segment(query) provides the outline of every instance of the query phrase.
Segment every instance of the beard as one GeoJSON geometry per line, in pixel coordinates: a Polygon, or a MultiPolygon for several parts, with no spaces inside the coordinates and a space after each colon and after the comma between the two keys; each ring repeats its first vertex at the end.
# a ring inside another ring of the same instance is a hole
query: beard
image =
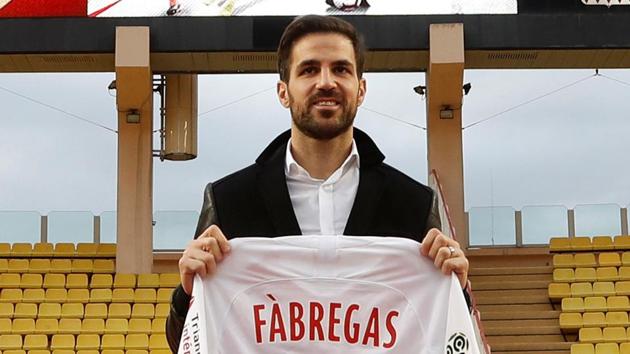
{"type": "Polygon", "coordinates": [[[352,127],[353,122],[357,112],[357,106],[356,102],[349,102],[338,93],[328,94],[316,94],[310,97],[306,103],[306,105],[297,103],[289,92],[290,110],[293,122],[299,131],[311,138],[318,140],[330,140],[342,134],[352,127]],[[334,97],[341,107],[341,111],[328,111],[324,110],[318,113],[314,113],[313,105],[320,97],[334,97]],[[316,114],[321,115],[321,118],[315,117],[316,114]]]}

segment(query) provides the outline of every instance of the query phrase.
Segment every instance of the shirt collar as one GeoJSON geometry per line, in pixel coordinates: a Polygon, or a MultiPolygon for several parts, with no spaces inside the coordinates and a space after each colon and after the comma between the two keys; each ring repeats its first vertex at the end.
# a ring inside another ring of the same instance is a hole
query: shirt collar
{"type": "MultiPolygon", "coordinates": [[[[286,150],[285,165],[285,176],[293,176],[304,175],[310,178],[310,174],[301,166],[299,164],[294,158],[291,151],[291,139],[289,139],[286,150]]],[[[360,158],[358,152],[357,146],[355,141],[353,138],[352,143],[351,151],[350,153],[342,164],[340,168],[342,170],[342,174],[346,172],[350,168],[354,166],[359,169],[360,165],[360,158]]]]}

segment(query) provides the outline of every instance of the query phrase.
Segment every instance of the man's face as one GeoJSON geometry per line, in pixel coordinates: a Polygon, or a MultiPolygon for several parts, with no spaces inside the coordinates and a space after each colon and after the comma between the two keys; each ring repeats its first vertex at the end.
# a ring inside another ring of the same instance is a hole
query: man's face
{"type": "Polygon", "coordinates": [[[342,35],[334,33],[317,33],[307,35],[300,39],[294,44],[290,59],[289,78],[288,83],[280,81],[278,85],[278,94],[282,105],[290,109],[293,123],[299,131],[309,137],[321,140],[332,139],[351,128],[358,107],[363,101],[366,89],[365,80],[357,77],[356,60],[351,40],[342,35]]]}

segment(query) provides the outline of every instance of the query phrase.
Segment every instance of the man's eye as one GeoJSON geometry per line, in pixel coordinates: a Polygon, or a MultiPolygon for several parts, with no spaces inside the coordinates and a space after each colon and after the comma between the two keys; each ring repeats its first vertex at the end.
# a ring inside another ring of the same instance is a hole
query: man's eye
{"type": "Polygon", "coordinates": [[[315,72],[315,68],[313,67],[307,67],[303,69],[302,73],[307,74],[311,74],[315,72]]]}
{"type": "Polygon", "coordinates": [[[336,67],[335,70],[337,73],[348,73],[350,72],[348,68],[346,67],[336,67]]]}

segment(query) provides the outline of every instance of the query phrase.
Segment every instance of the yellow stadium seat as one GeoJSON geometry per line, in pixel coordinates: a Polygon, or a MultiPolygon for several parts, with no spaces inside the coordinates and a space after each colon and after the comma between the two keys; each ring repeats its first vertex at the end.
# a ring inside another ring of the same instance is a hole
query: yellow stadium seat
{"type": "Polygon", "coordinates": [[[15,305],[13,317],[16,318],[33,318],[33,319],[37,317],[37,304],[31,303],[17,303],[15,305]]]}
{"type": "Polygon", "coordinates": [[[12,334],[15,334],[24,335],[33,333],[35,328],[35,320],[31,318],[22,318],[18,319],[14,319],[12,325],[12,334]]]}
{"type": "Polygon", "coordinates": [[[92,289],[90,292],[90,297],[89,302],[95,302],[110,303],[112,300],[112,289],[92,289]]]}
{"type": "MultiPolygon", "coordinates": [[[[34,350],[30,350],[26,353],[23,354],[51,354],[50,350],[46,349],[38,349],[34,350]]],[[[6,353],[4,354],[8,354],[10,353],[6,353]]]]}
{"type": "Polygon", "coordinates": [[[113,279],[111,275],[112,274],[93,274],[91,278],[90,287],[90,288],[94,289],[103,288],[112,288],[113,283],[113,279]]]}
{"type": "Polygon", "coordinates": [[[615,249],[622,250],[630,250],[630,236],[626,235],[619,235],[614,237],[613,242],[615,249]]]}
{"type": "Polygon", "coordinates": [[[625,266],[630,266],[630,252],[623,252],[621,257],[622,265],[625,266]]]}
{"type": "Polygon", "coordinates": [[[22,302],[33,303],[39,303],[44,302],[45,298],[45,293],[44,289],[24,289],[23,291],[23,295],[22,302]]]}
{"type": "Polygon", "coordinates": [[[596,297],[588,297],[584,298],[584,311],[587,312],[603,312],[607,311],[607,301],[605,297],[598,296],[596,297]]]}
{"type": "Polygon", "coordinates": [[[7,272],[10,273],[24,273],[28,272],[29,263],[28,259],[19,259],[13,258],[8,260],[8,267],[7,272]]]}
{"type": "Polygon", "coordinates": [[[72,261],[71,268],[71,272],[74,273],[92,273],[94,268],[93,267],[93,263],[92,259],[73,259],[72,261]]]}
{"type": "Polygon", "coordinates": [[[125,334],[106,334],[102,336],[102,341],[101,348],[104,350],[123,350],[125,347],[125,334]]]}
{"type": "Polygon", "coordinates": [[[590,267],[588,268],[576,268],[575,270],[575,274],[574,281],[577,282],[592,282],[597,280],[597,274],[595,268],[590,267]]]}
{"type": "Polygon", "coordinates": [[[628,342],[624,343],[620,343],[620,354],[630,354],[630,343],[626,343],[628,342]]]}
{"type": "Polygon", "coordinates": [[[127,334],[125,342],[125,349],[128,350],[140,349],[141,350],[147,350],[149,345],[149,339],[147,334],[127,334]]]}
{"type": "Polygon", "coordinates": [[[602,312],[589,312],[582,315],[583,327],[587,328],[588,327],[605,327],[606,325],[606,317],[604,313],[602,312]]]}
{"type": "Polygon", "coordinates": [[[89,302],[89,298],[90,294],[88,289],[78,288],[76,289],[69,289],[67,292],[67,302],[83,303],[84,304],[89,302]]]}
{"type": "Polygon", "coordinates": [[[169,350],[171,349],[158,349],[156,350],[151,350],[150,353],[146,353],[149,354],[171,354],[173,353],[169,350]]]}
{"type": "Polygon", "coordinates": [[[595,345],[595,354],[619,354],[619,350],[618,345],[617,343],[599,343],[595,345]]]}
{"type": "Polygon", "coordinates": [[[169,349],[168,343],[164,334],[151,334],[149,338],[149,348],[150,350],[154,350],[169,349]]]}
{"type": "Polygon", "coordinates": [[[170,304],[165,303],[155,304],[155,318],[164,318],[168,317],[170,310],[170,304]]]}
{"type": "Polygon", "coordinates": [[[6,335],[0,335],[0,349],[1,351],[12,350],[18,350],[22,348],[22,335],[8,334],[6,335]]]}
{"type": "Polygon", "coordinates": [[[1,259],[0,260],[0,273],[6,273],[8,270],[8,260],[3,258],[1,259]]]}
{"type": "Polygon", "coordinates": [[[51,262],[51,270],[49,270],[53,273],[70,273],[72,270],[72,263],[70,259],[52,259],[51,262]]]}
{"type": "Polygon", "coordinates": [[[38,318],[42,318],[59,319],[61,316],[61,304],[57,303],[42,303],[39,305],[38,318]]]}
{"type": "Polygon", "coordinates": [[[592,287],[593,291],[593,296],[604,296],[604,297],[617,295],[616,294],[615,289],[615,283],[613,282],[594,282],[592,287]]]}
{"type": "Polygon", "coordinates": [[[23,349],[28,350],[44,350],[48,348],[48,336],[41,334],[29,334],[24,337],[23,349]]]}
{"type": "Polygon", "coordinates": [[[60,318],[59,323],[58,334],[79,334],[81,331],[82,323],[81,319],[77,318],[60,318]]]}
{"type": "Polygon", "coordinates": [[[117,303],[130,303],[134,301],[134,289],[126,288],[114,288],[112,294],[112,302],[117,303]]]}
{"type": "Polygon", "coordinates": [[[20,286],[21,288],[26,289],[38,289],[42,287],[43,277],[42,279],[42,274],[32,274],[26,273],[21,275],[20,286]]]}
{"type": "Polygon", "coordinates": [[[578,344],[572,344],[571,346],[571,350],[570,354],[595,354],[595,352],[594,345],[589,343],[580,343],[578,344]]]}
{"type": "Polygon", "coordinates": [[[135,288],[136,286],[136,275],[134,274],[130,274],[116,273],[114,279],[114,288],[135,288]]]}
{"type": "Polygon", "coordinates": [[[575,236],[577,237],[569,238],[572,250],[577,251],[583,251],[592,250],[592,243],[590,237],[580,236],[575,236]]]}
{"type": "Polygon", "coordinates": [[[51,289],[46,289],[45,296],[45,302],[60,303],[65,303],[67,299],[67,290],[64,288],[49,288],[51,289]]]}
{"type": "Polygon", "coordinates": [[[96,257],[107,257],[112,258],[116,257],[116,244],[114,243],[101,243],[97,245],[96,257]]]}
{"type": "Polygon", "coordinates": [[[37,273],[44,274],[50,272],[51,263],[49,259],[42,259],[34,258],[29,261],[29,270],[27,270],[31,273],[37,273]]]}
{"type": "Polygon", "coordinates": [[[606,325],[609,327],[625,327],[629,325],[628,318],[628,314],[627,312],[615,311],[611,311],[606,313],[606,325]]]}
{"type": "Polygon", "coordinates": [[[629,311],[630,309],[630,302],[628,296],[611,296],[607,298],[607,307],[609,311],[629,311]]]}
{"type": "Polygon", "coordinates": [[[103,303],[89,303],[85,305],[85,311],[84,318],[97,318],[104,319],[108,317],[107,310],[107,305],[103,303]]]}
{"type": "Polygon", "coordinates": [[[137,278],[137,287],[140,288],[159,288],[160,286],[160,278],[159,274],[151,273],[147,273],[149,274],[139,274],[137,278]]]}
{"type": "Polygon", "coordinates": [[[131,334],[136,334],[149,333],[151,332],[152,324],[150,319],[145,319],[133,318],[129,320],[128,327],[128,333],[131,334]]]}
{"type": "Polygon", "coordinates": [[[106,334],[127,334],[129,326],[128,321],[127,319],[116,319],[108,318],[105,323],[105,327],[104,332],[106,334]]]}
{"type": "Polygon", "coordinates": [[[49,274],[45,274],[44,278],[43,287],[47,289],[56,288],[65,288],[66,280],[66,276],[63,274],[47,273],[49,274]]]}
{"type": "MultiPolygon", "coordinates": [[[[152,320],[151,328],[151,332],[152,334],[156,334],[165,333],[166,319],[167,318],[156,318],[152,320]]],[[[580,316],[579,323],[581,328],[582,323],[581,318],[581,314],[580,316]]]]}
{"type": "Polygon", "coordinates": [[[2,289],[0,292],[0,303],[14,303],[21,302],[22,300],[22,289],[2,289]]]}
{"type": "Polygon", "coordinates": [[[597,281],[615,281],[619,280],[619,278],[618,271],[616,267],[600,267],[596,269],[597,281]]]}
{"type": "Polygon", "coordinates": [[[614,247],[613,240],[611,236],[594,236],[592,239],[592,246],[593,250],[609,250],[614,249],[614,247]]]}
{"type": "Polygon", "coordinates": [[[113,260],[103,259],[95,259],[93,265],[94,267],[93,272],[96,273],[103,273],[110,274],[115,272],[115,264],[113,260]]]}
{"type": "Polygon", "coordinates": [[[161,288],[157,290],[157,293],[156,302],[161,303],[170,303],[172,294],[174,290],[174,288],[161,288]]]}
{"type": "Polygon", "coordinates": [[[74,335],[70,334],[57,334],[52,336],[50,347],[50,349],[54,351],[59,350],[75,350],[75,339],[74,335]]]}
{"type": "Polygon", "coordinates": [[[630,281],[619,281],[615,283],[615,289],[616,295],[620,296],[623,295],[630,295],[630,281]]]}
{"type": "Polygon", "coordinates": [[[54,245],[51,243],[36,243],[33,245],[32,256],[37,257],[52,257],[53,255],[54,249],[54,245]]]}
{"type": "Polygon", "coordinates": [[[59,326],[57,319],[46,319],[38,318],[35,323],[35,329],[33,333],[40,334],[50,335],[58,333],[59,326]]]}
{"type": "Polygon", "coordinates": [[[104,333],[105,323],[104,319],[100,318],[87,318],[82,320],[81,331],[82,334],[100,334],[104,333]]]}
{"type": "Polygon", "coordinates": [[[14,304],[10,303],[0,303],[0,318],[12,318],[14,313],[14,304]]]}
{"type": "Polygon", "coordinates": [[[111,303],[109,306],[108,318],[112,318],[127,319],[131,317],[131,305],[127,303],[111,303]]]}
{"type": "Polygon", "coordinates": [[[571,268],[575,267],[574,259],[574,255],[572,254],[554,254],[553,259],[553,267],[556,268],[571,268]]]}
{"type": "Polygon", "coordinates": [[[180,277],[179,273],[163,273],[159,275],[159,287],[162,288],[172,288],[177,287],[180,283],[180,277]]]}
{"type": "Polygon", "coordinates": [[[83,288],[87,288],[88,286],[87,274],[68,274],[66,278],[66,288],[68,289],[83,288]]]}
{"type": "Polygon", "coordinates": [[[152,288],[137,288],[139,289],[135,289],[134,296],[134,302],[137,303],[155,303],[156,301],[156,290],[152,288]]]}
{"type": "Polygon", "coordinates": [[[54,248],[53,257],[70,258],[75,256],[75,245],[72,243],[57,243],[54,248]]]}
{"type": "Polygon", "coordinates": [[[12,328],[12,320],[9,318],[0,318],[0,335],[5,334],[11,334],[12,328]]]}
{"type": "Polygon", "coordinates": [[[64,319],[64,318],[69,319],[71,318],[80,319],[84,317],[84,307],[82,303],[63,303],[61,309],[61,318],[64,319]]]}
{"type": "Polygon", "coordinates": [[[75,354],[100,354],[100,352],[99,350],[91,349],[84,349],[82,350],[77,350],[75,354]]]}
{"type": "Polygon", "coordinates": [[[21,287],[20,286],[21,278],[20,274],[16,273],[4,273],[0,274],[0,289],[17,288],[21,287]]]}
{"type": "Polygon", "coordinates": [[[566,237],[551,237],[549,243],[550,241],[550,245],[549,248],[551,252],[555,252],[570,251],[572,250],[570,242],[568,238],[566,237]]]}
{"type": "MultiPolygon", "coordinates": [[[[119,350],[111,349],[106,349],[101,351],[101,354],[132,354],[132,351],[119,350]]],[[[147,354],[149,353],[144,353],[147,354]]]]}
{"type": "Polygon", "coordinates": [[[134,318],[142,318],[153,319],[155,316],[155,309],[153,304],[134,304],[132,310],[131,317],[134,318]]]}
{"type": "Polygon", "coordinates": [[[128,350],[127,349],[126,354],[149,354],[149,351],[147,350],[128,350]]]}
{"type": "Polygon", "coordinates": [[[28,243],[13,243],[11,249],[11,256],[14,257],[30,257],[32,254],[32,244],[28,243]]]}
{"type": "Polygon", "coordinates": [[[96,256],[97,248],[97,244],[93,243],[78,243],[76,249],[77,253],[75,254],[80,257],[90,257],[92,258],[96,256]]]}
{"type": "Polygon", "coordinates": [[[570,283],[575,282],[575,278],[574,269],[570,268],[558,268],[553,270],[553,282],[558,283],[570,283]]]}
{"type": "Polygon", "coordinates": [[[9,257],[11,254],[11,244],[7,243],[0,243],[0,257],[9,257]]]}
{"type": "Polygon", "coordinates": [[[17,350],[6,350],[2,353],[7,354],[27,354],[27,351],[23,350],[24,349],[21,349],[17,350]]]}
{"type": "Polygon", "coordinates": [[[616,267],[621,266],[621,259],[619,253],[613,252],[603,252],[605,253],[600,253],[598,257],[598,263],[600,267],[616,267]]]}
{"type": "Polygon", "coordinates": [[[583,328],[579,330],[579,341],[583,343],[599,343],[603,342],[603,336],[602,329],[598,327],[593,327],[595,328],[583,328]]]}
{"type": "Polygon", "coordinates": [[[571,285],[570,283],[571,291],[571,296],[574,297],[584,297],[593,296],[593,288],[591,283],[572,283],[571,285]]]}
{"type": "Polygon", "coordinates": [[[607,327],[603,329],[603,338],[604,342],[614,342],[618,343],[627,341],[626,329],[623,327],[607,327]]]}
{"type": "Polygon", "coordinates": [[[630,266],[622,266],[618,268],[618,272],[619,280],[623,281],[628,280],[630,280],[630,266]]]}
{"type": "Polygon", "coordinates": [[[574,262],[576,267],[595,267],[598,265],[596,259],[595,255],[596,254],[588,252],[590,253],[579,253],[574,255],[574,262]]]}

